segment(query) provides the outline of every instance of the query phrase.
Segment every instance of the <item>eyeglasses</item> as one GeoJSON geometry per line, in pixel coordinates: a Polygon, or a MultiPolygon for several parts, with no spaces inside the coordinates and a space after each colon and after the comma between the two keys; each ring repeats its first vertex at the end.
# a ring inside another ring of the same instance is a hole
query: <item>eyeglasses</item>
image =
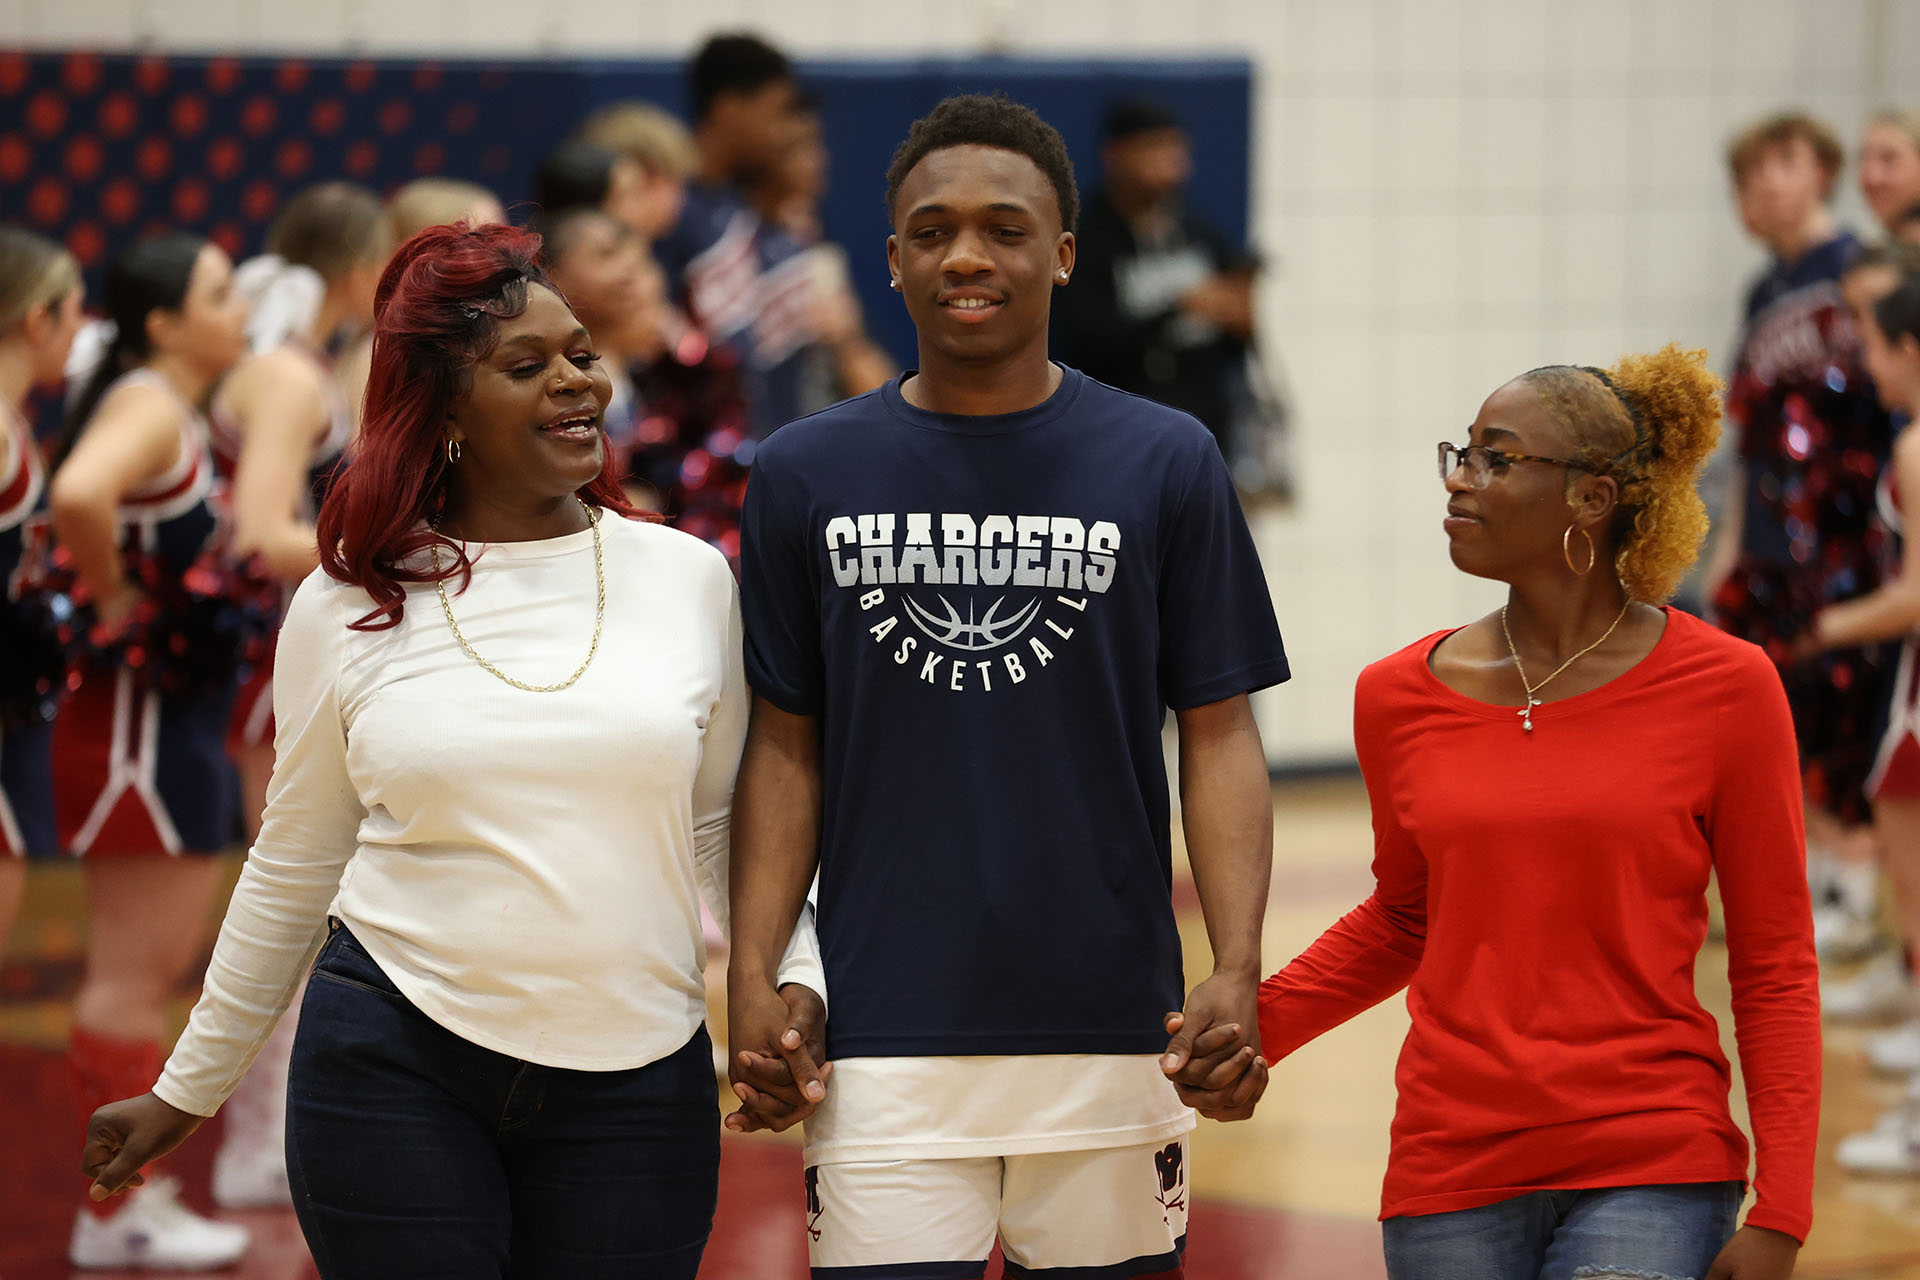
{"type": "Polygon", "coordinates": [[[1578,460],[1553,458],[1497,450],[1484,446],[1458,446],[1441,441],[1437,447],[1439,476],[1445,482],[1461,467],[1465,467],[1470,487],[1476,489],[1485,487],[1496,470],[1503,470],[1514,462],[1528,462],[1563,466],[1597,475],[1605,473],[1602,468],[1578,460]]]}

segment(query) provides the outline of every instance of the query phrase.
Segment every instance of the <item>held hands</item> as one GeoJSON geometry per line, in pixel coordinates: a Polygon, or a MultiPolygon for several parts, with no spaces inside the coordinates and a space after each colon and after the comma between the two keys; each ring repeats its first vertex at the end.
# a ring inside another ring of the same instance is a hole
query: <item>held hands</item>
{"type": "Polygon", "coordinates": [[[1794,1270],[1800,1246],[1790,1235],[1764,1227],[1746,1226],[1738,1230],[1717,1256],[1704,1280],[1789,1280],[1794,1270]]]}
{"type": "Polygon", "coordinates": [[[754,993],[729,992],[729,1079],[742,1107],[725,1118],[724,1125],[733,1132],[745,1133],[763,1129],[780,1132],[808,1118],[825,1098],[832,1064],[820,1065],[824,1058],[825,1004],[819,995],[804,985],[789,984],[776,991],[763,985],[754,993]]]}
{"type": "Polygon", "coordinates": [[[1181,1101],[1208,1118],[1225,1122],[1250,1118],[1268,1083],[1268,1065],[1257,1049],[1257,982],[1230,974],[1216,973],[1191,991],[1184,1011],[1166,1014],[1165,1025],[1171,1039],[1159,1065],[1175,1086],[1181,1101]]]}
{"type": "Polygon", "coordinates": [[[95,1202],[143,1184],[141,1169],[175,1149],[203,1123],[205,1118],[181,1111],[150,1093],[102,1106],[91,1116],[83,1151],[82,1172],[94,1181],[88,1193],[95,1202]]]}

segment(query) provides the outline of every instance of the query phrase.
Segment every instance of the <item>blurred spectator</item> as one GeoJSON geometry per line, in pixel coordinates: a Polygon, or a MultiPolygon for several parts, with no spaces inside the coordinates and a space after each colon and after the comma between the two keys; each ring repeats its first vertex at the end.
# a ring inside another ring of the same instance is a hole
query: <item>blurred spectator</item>
{"type": "Polygon", "coordinates": [[[810,89],[796,89],[786,121],[787,143],[769,165],[744,175],[744,194],[766,225],[783,231],[802,244],[814,244],[824,238],[820,207],[828,187],[829,158],[819,96],[810,89]]]}
{"type": "MultiPolygon", "coordinates": [[[[395,190],[387,199],[386,210],[389,246],[394,250],[424,228],[466,221],[476,225],[507,222],[506,213],[497,196],[483,185],[439,176],[414,179],[395,190]]],[[[370,334],[339,353],[333,368],[335,382],[351,408],[352,421],[357,425],[361,421],[366,383],[371,359],[370,334]]]]}
{"type": "Polygon", "coordinates": [[[550,216],[582,207],[601,209],[631,228],[645,221],[647,192],[645,172],[634,158],[593,141],[577,138],[563,143],[545,156],[535,175],[530,199],[543,214],[550,216]]]}
{"type": "Polygon", "coordinates": [[[782,367],[810,335],[805,264],[768,276],[760,220],[740,191],[778,163],[792,136],[796,85],[789,60],[778,50],[752,35],[732,34],[711,37],[696,55],[689,69],[699,167],[677,222],[654,245],[655,255],[667,273],[671,296],[714,341],[736,353],[743,370],[755,437],[765,435],[800,414],[799,380],[782,367]]]}
{"type": "Polygon", "coordinates": [[[1920,112],[1889,110],[1874,116],[1868,123],[1859,152],[1859,185],[1866,204],[1891,238],[1901,239],[1913,236],[1913,224],[1920,221],[1920,112]]]}
{"type": "Polygon", "coordinates": [[[1873,944],[1877,876],[1865,789],[1884,698],[1878,650],[1842,647],[1809,662],[1794,661],[1793,641],[1817,609],[1871,591],[1880,583],[1881,533],[1874,518],[1876,483],[1890,453],[1891,425],[1861,364],[1861,350],[1838,283],[1859,242],[1837,224],[1828,207],[1843,160],[1841,145],[1824,123],[1790,113],[1760,122],[1736,138],[1727,155],[1744,228],[1774,257],[1751,289],[1725,407],[1738,438],[1730,492],[1707,580],[1707,597],[1720,627],[1762,646],[1778,664],[1794,710],[1803,762],[1810,872],[1816,891],[1816,942],[1828,958],[1857,954],[1873,944]]]}
{"type": "Polygon", "coordinates": [[[767,371],[770,382],[793,378],[794,417],[879,387],[899,371],[893,360],[869,338],[849,277],[846,252],[825,239],[820,207],[827,188],[828,156],[818,98],[805,90],[796,95],[790,119],[791,142],[773,164],[749,178],[744,192],[763,222],[757,241],[769,284],[792,314],[765,316],[764,330],[774,354],[793,344],[793,351],[767,371]]]}
{"type": "Polygon", "coordinates": [[[626,492],[637,505],[666,514],[678,528],[711,542],[733,559],[738,555],[738,513],[752,451],[746,405],[740,394],[738,368],[727,352],[715,350],[666,300],[663,274],[630,227],[599,208],[579,207],[538,223],[552,277],[592,335],[614,387],[603,422],[626,492]]]}
{"type": "Polygon", "coordinates": [[[631,227],[650,244],[671,229],[678,220],[686,197],[687,184],[697,168],[698,154],[687,128],[671,114],[648,102],[628,101],[609,105],[590,116],[580,129],[579,137],[609,148],[632,159],[640,169],[640,195],[626,207],[631,227]]]}
{"type": "Polygon", "coordinates": [[[1920,247],[1920,204],[1917,204],[1904,213],[1897,216],[1889,228],[1891,234],[1898,243],[1920,247]]]}
{"type": "Polygon", "coordinates": [[[1167,107],[1151,99],[1133,98],[1112,103],[1102,124],[1102,187],[1088,201],[1078,230],[1076,264],[1071,285],[1063,289],[1054,310],[1053,351],[1059,359],[1104,382],[1192,413],[1213,431],[1229,459],[1240,442],[1231,439],[1234,401],[1254,331],[1252,261],[1184,205],[1183,193],[1192,171],[1189,138],[1181,122],[1167,107]]]}
{"type": "MultiPolygon", "coordinates": [[[[603,418],[604,430],[623,476],[633,449],[639,409],[634,395],[633,370],[658,358],[664,346],[667,311],[662,274],[631,226],[603,209],[586,204],[537,220],[551,277],[591,336],[612,383],[612,395],[603,418]]],[[[645,505],[659,510],[657,497],[645,505]]]]}
{"type": "Polygon", "coordinates": [[[475,224],[504,223],[507,215],[498,198],[485,187],[461,180],[438,177],[416,179],[403,185],[388,197],[387,208],[391,243],[397,247],[428,226],[449,224],[465,220],[475,224]]]}

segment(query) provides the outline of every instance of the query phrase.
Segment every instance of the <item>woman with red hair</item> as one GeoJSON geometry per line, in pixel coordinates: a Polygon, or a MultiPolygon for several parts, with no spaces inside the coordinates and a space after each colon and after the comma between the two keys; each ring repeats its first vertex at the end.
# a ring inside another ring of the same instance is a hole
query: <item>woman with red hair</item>
{"type": "MultiPolygon", "coordinates": [[[[289,1082],[288,1158],[295,1206],[322,1277],[695,1275],[717,1195],[718,1129],[702,979],[701,890],[725,921],[729,807],[746,722],[737,598],[726,564],[711,548],[631,512],[612,475],[601,427],[610,387],[588,333],[538,267],[539,237],[509,227],[432,227],[402,246],[379,285],[367,413],[355,460],[327,498],[317,521],[322,567],[296,591],[281,635],[274,693],[278,756],[263,823],[223,925],[200,1004],[153,1091],[96,1112],[83,1163],[99,1199],[137,1182],[139,1166],[182,1140],[229,1095],[310,964],[289,1082]]],[[[809,921],[801,922],[787,963],[797,1023],[818,1026],[822,984],[809,921]]]]}

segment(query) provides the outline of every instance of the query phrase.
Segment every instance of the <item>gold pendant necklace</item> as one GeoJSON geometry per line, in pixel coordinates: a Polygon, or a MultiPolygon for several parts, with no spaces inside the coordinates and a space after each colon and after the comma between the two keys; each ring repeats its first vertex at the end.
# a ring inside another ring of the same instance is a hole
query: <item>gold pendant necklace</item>
{"type": "MultiPolygon", "coordinates": [[[[588,653],[571,675],[557,683],[542,685],[529,684],[506,674],[478,653],[466,640],[456,620],[442,579],[437,579],[435,585],[443,611],[450,628],[463,651],[485,670],[508,685],[528,692],[545,693],[562,691],[576,683],[594,660],[601,638],[605,604],[605,581],[599,515],[595,509],[576,497],[587,516],[593,537],[596,584],[596,614],[593,633],[588,653]]],[[[436,575],[441,571],[437,543],[429,543],[432,567],[436,575]]]]}
{"type": "Polygon", "coordinates": [[[1542,705],[1535,695],[1539,691],[1576,661],[1600,646],[1611,636],[1631,606],[1632,601],[1630,597],[1618,615],[1598,640],[1577,652],[1537,684],[1529,683],[1508,626],[1507,617],[1507,606],[1503,605],[1501,612],[1502,630],[1517,672],[1525,690],[1527,701],[1516,713],[1522,718],[1522,728],[1530,734],[1533,730],[1531,712],[1534,707],[1542,705]]]}

